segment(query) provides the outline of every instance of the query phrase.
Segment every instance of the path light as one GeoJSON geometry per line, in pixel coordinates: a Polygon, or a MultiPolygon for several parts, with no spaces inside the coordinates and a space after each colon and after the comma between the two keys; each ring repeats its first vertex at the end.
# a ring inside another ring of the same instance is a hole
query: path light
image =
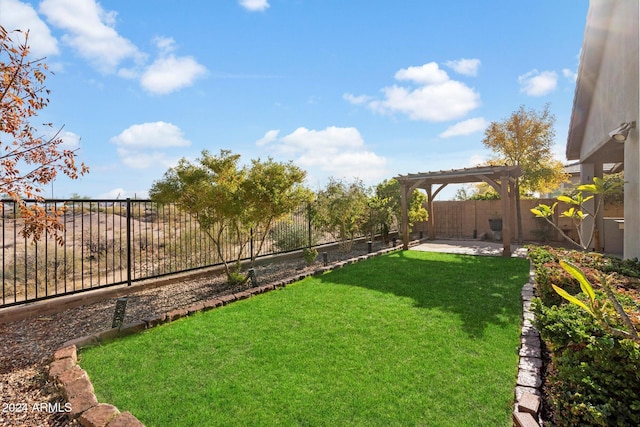
{"type": "Polygon", "coordinates": [[[368,253],[372,253],[372,241],[368,241],[367,244],[368,249],[368,253]]]}
{"type": "Polygon", "coordinates": [[[112,324],[112,328],[120,327],[123,323],[125,315],[127,301],[127,297],[117,298],[112,324]]]}
{"type": "Polygon", "coordinates": [[[633,121],[631,122],[627,122],[623,123],[617,128],[609,133],[609,136],[616,141],[621,143],[625,142],[628,136],[630,129],[635,128],[637,122],[633,121]]]}
{"type": "Polygon", "coordinates": [[[323,263],[325,267],[328,266],[328,254],[327,252],[323,252],[322,257],[323,255],[323,263]]]}
{"type": "Polygon", "coordinates": [[[258,285],[256,276],[254,268],[252,268],[248,270],[249,278],[250,281],[252,286],[254,286],[254,287],[258,285]]]}

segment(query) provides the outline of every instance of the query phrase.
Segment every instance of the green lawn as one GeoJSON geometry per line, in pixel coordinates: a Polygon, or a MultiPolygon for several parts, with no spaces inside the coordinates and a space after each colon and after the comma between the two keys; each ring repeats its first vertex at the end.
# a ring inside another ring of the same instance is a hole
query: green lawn
{"type": "Polygon", "coordinates": [[[92,380],[99,400],[130,411],[148,426],[209,426],[216,425],[263,426],[275,425],[330,426],[360,425],[365,426],[510,426],[517,367],[521,308],[520,289],[528,281],[529,262],[523,259],[469,256],[405,251],[370,259],[318,277],[309,278],[281,290],[263,294],[104,345],[82,351],[80,363],[92,380]]]}

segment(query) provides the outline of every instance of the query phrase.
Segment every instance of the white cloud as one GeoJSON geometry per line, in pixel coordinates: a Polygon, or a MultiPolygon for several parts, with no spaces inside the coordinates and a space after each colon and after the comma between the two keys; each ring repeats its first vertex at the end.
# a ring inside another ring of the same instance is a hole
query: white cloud
{"type": "Polygon", "coordinates": [[[412,120],[421,120],[435,122],[453,120],[464,116],[480,105],[480,96],[476,91],[459,81],[451,80],[446,72],[439,68],[438,64],[433,62],[418,66],[414,66],[402,69],[395,73],[395,79],[402,81],[414,82],[419,87],[403,86],[395,85],[383,88],[384,99],[374,99],[364,95],[356,97],[348,93],[342,97],[353,104],[366,104],[371,110],[383,114],[391,114],[397,112],[405,114],[412,120]]]}
{"type": "Polygon", "coordinates": [[[558,74],[554,71],[544,71],[540,72],[535,69],[527,73],[518,77],[518,80],[521,86],[520,92],[524,93],[531,96],[543,96],[555,90],[557,86],[558,74]]]}
{"type": "Polygon", "coordinates": [[[140,82],[144,89],[153,94],[167,94],[192,85],[196,79],[206,74],[206,68],[197,62],[194,58],[189,56],[177,57],[171,54],[157,59],[145,70],[141,77],[140,82]]]}
{"type": "Polygon", "coordinates": [[[275,141],[276,141],[280,131],[278,130],[270,130],[265,133],[264,137],[255,142],[257,146],[263,146],[275,141]]]}
{"type": "Polygon", "coordinates": [[[168,54],[172,52],[176,49],[176,44],[174,39],[170,37],[160,36],[156,36],[153,40],[156,46],[160,51],[160,52],[164,54],[168,54]]]}
{"type": "MultiPolygon", "coordinates": [[[[122,78],[139,79],[142,87],[151,94],[167,94],[192,85],[195,80],[207,73],[207,69],[191,56],[177,56],[173,53],[176,49],[174,38],[161,36],[152,39],[159,51],[158,57],[150,64],[146,64],[148,55],[140,51],[137,46],[116,31],[115,26],[117,16],[116,12],[104,10],[96,0],[43,0],[39,9],[46,17],[49,23],[65,31],[62,40],[76,51],[102,73],[115,73],[122,78]]],[[[5,0],[13,4],[17,0],[5,0]]]]}
{"type": "Polygon", "coordinates": [[[476,76],[479,67],[482,62],[478,59],[467,59],[463,58],[463,59],[451,61],[446,61],[445,65],[451,68],[456,72],[460,74],[471,76],[476,76]]]}
{"type": "Polygon", "coordinates": [[[573,82],[574,84],[577,79],[578,74],[574,71],[566,68],[562,70],[563,76],[573,82]]]}
{"type": "Polygon", "coordinates": [[[394,77],[397,80],[409,80],[420,84],[429,85],[436,85],[445,83],[449,81],[449,77],[445,71],[440,69],[437,63],[432,62],[419,66],[413,66],[397,71],[394,77]]]}
{"type": "Polygon", "coordinates": [[[263,11],[270,7],[270,5],[267,0],[240,0],[239,2],[242,7],[250,11],[263,11]]]}
{"type": "Polygon", "coordinates": [[[121,147],[136,148],[154,148],[183,147],[190,146],[191,142],[184,138],[183,134],[179,127],[162,121],[132,125],[115,137],[111,138],[111,142],[121,147]]]}
{"type": "Polygon", "coordinates": [[[478,118],[474,118],[459,122],[451,126],[439,135],[440,138],[447,138],[456,136],[469,135],[478,132],[483,131],[489,124],[484,118],[480,117],[478,118]]]}
{"type": "Polygon", "coordinates": [[[153,123],[146,123],[133,125],[126,129],[118,135],[109,140],[118,146],[117,152],[122,162],[129,167],[139,169],[147,168],[160,165],[164,167],[169,167],[175,164],[177,156],[170,155],[165,151],[174,148],[187,147],[191,145],[190,141],[184,138],[182,131],[176,126],[170,123],[160,121],[153,123]]]}
{"type": "Polygon", "coordinates": [[[421,120],[437,122],[451,120],[462,117],[479,106],[479,95],[461,82],[451,80],[441,84],[424,86],[413,90],[408,88],[395,86],[384,88],[385,99],[381,101],[370,101],[369,106],[372,110],[382,113],[400,112],[406,114],[413,120],[421,120]]]}
{"type": "Polygon", "coordinates": [[[372,97],[365,95],[356,96],[350,93],[346,93],[343,95],[343,99],[344,99],[352,104],[357,105],[364,104],[368,102],[373,99],[372,97]]]}
{"type": "Polygon", "coordinates": [[[40,4],[40,10],[46,17],[49,23],[66,31],[62,40],[73,48],[102,72],[107,73],[115,72],[122,62],[127,59],[141,60],[143,56],[134,44],[118,34],[114,27],[117,13],[105,11],[95,0],[43,0],[40,4]]]}
{"type": "Polygon", "coordinates": [[[270,130],[266,135],[255,143],[265,147],[265,141],[269,142],[268,146],[275,153],[288,159],[294,159],[295,163],[304,169],[309,171],[311,176],[326,178],[330,176],[350,179],[356,177],[366,181],[371,181],[385,176],[387,160],[367,148],[362,137],[357,129],[352,127],[345,128],[332,126],[321,130],[312,130],[302,127],[298,128],[289,134],[278,138],[279,131],[270,130]]]}
{"type": "MultiPolygon", "coordinates": [[[[28,43],[33,57],[41,57],[53,55],[57,55],[59,52],[57,41],[52,35],[48,27],[40,18],[31,5],[23,3],[17,0],[2,0],[0,7],[0,24],[4,26],[7,31],[19,30],[24,31],[29,31],[29,36],[28,43]]],[[[12,33],[12,39],[17,42],[23,42],[24,38],[16,33],[12,33]]]]}
{"type": "Polygon", "coordinates": [[[466,167],[476,167],[479,165],[486,163],[486,160],[484,156],[480,154],[474,154],[469,158],[467,162],[466,167]]]}
{"type": "Polygon", "coordinates": [[[80,145],[81,137],[73,132],[67,131],[62,131],[58,136],[64,142],[60,146],[60,148],[68,150],[72,150],[77,149],[80,145]]]}

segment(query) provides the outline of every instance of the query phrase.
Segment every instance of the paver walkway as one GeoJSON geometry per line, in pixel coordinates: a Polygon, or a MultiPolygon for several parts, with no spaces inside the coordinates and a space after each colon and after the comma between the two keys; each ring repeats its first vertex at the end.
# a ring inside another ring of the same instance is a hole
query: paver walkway
{"type": "MultiPolygon", "coordinates": [[[[409,249],[413,250],[461,254],[495,256],[501,256],[503,251],[503,246],[501,242],[497,242],[474,240],[434,240],[421,243],[409,249]]],[[[511,244],[512,257],[526,257],[527,250],[523,247],[513,244],[511,244]]]]}

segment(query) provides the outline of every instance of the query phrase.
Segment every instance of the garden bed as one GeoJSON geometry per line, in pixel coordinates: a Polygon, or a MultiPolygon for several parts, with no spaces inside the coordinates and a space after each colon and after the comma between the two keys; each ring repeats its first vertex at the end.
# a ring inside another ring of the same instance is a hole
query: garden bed
{"type": "Polygon", "coordinates": [[[604,291],[601,281],[604,276],[613,292],[636,328],[640,325],[640,266],[636,260],[623,260],[607,257],[598,253],[587,253],[547,247],[531,247],[528,253],[536,268],[536,288],[540,298],[532,304],[536,315],[536,324],[548,349],[543,392],[544,398],[545,418],[551,425],[574,426],[640,425],[640,345],[632,340],[610,335],[609,327],[629,331],[604,291]],[[596,291],[595,304],[603,314],[606,324],[602,323],[576,304],[569,304],[552,288],[552,284],[560,287],[586,304],[590,304],[589,298],[583,293],[578,281],[560,267],[559,260],[568,261],[579,267],[596,291]]]}

